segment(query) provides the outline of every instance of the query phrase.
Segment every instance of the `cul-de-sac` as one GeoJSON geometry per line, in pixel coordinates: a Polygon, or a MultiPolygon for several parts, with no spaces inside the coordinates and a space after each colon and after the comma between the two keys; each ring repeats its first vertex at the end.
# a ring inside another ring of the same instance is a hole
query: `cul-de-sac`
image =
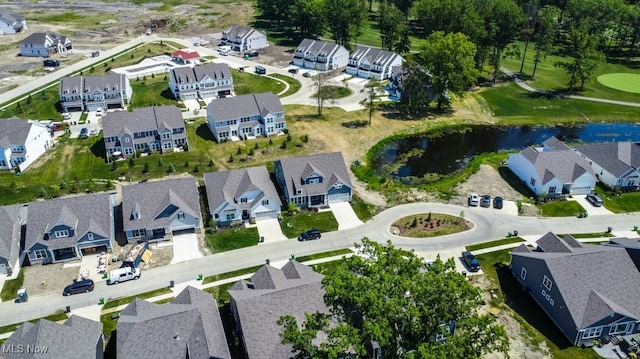
{"type": "Polygon", "coordinates": [[[0,358],[379,359],[611,359],[640,357],[640,5],[637,0],[295,0],[52,1],[0,1],[0,358]]]}

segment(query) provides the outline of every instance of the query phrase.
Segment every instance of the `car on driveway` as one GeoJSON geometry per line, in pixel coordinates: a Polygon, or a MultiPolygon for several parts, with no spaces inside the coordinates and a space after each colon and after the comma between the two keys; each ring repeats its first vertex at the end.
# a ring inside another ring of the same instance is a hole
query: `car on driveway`
{"type": "Polygon", "coordinates": [[[264,67],[260,66],[256,66],[255,69],[255,73],[258,74],[266,74],[266,69],[264,67]]]}
{"type": "Polygon", "coordinates": [[[597,207],[601,207],[603,203],[602,199],[596,194],[588,194],[586,197],[586,198],[593,206],[597,207]]]}
{"type": "Polygon", "coordinates": [[[89,279],[85,280],[76,281],[73,283],[65,287],[63,293],[64,296],[67,296],[80,293],[87,293],[94,290],[94,282],[89,279]]]}
{"type": "Polygon", "coordinates": [[[487,208],[491,207],[491,196],[486,194],[482,196],[480,204],[481,207],[485,207],[487,208]]]}
{"type": "Polygon", "coordinates": [[[470,206],[477,207],[479,204],[479,199],[480,201],[478,194],[473,193],[469,195],[468,201],[468,205],[470,206]]]}
{"type": "Polygon", "coordinates": [[[503,198],[499,196],[498,196],[493,199],[493,207],[497,209],[502,209],[503,207],[503,198]]]}
{"type": "Polygon", "coordinates": [[[310,78],[311,76],[311,72],[309,71],[304,73],[303,74],[302,76],[306,78],[310,78]]]}
{"type": "Polygon", "coordinates": [[[463,260],[471,272],[477,272],[480,270],[480,266],[479,262],[476,258],[471,252],[465,251],[466,252],[462,252],[462,256],[463,260]]]}
{"type": "Polygon", "coordinates": [[[94,136],[98,135],[98,131],[99,133],[98,129],[94,128],[90,130],[89,135],[90,136],[94,136]]]}
{"type": "Polygon", "coordinates": [[[289,67],[288,72],[294,74],[298,73],[298,69],[296,68],[290,68],[289,67]]]}
{"type": "Polygon", "coordinates": [[[302,241],[313,240],[321,238],[321,233],[318,229],[313,229],[302,233],[298,236],[298,241],[302,241]]]}
{"type": "Polygon", "coordinates": [[[80,138],[86,138],[88,135],[88,129],[86,128],[82,128],[80,131],[80,138]]]}

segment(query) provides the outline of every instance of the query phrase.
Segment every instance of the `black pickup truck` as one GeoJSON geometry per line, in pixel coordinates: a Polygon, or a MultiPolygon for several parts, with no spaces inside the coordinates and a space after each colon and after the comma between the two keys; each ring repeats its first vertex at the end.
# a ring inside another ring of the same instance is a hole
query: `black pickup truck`
{"type": "Polygon", "coordinates": [[[60,62],[57,60],[47,59],[43,61],[44,68],[45,67],[56,67],[60,66],[60,62]]]}

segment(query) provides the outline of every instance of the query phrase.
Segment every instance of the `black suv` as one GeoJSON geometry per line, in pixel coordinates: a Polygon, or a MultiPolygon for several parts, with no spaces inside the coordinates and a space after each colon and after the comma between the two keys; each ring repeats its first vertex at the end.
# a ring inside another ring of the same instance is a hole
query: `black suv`
{"type": "Polygon", "coordinates": [[[321,233],[318,229],[314,229],[301,233],[298,237],[298,241],[302,241],[313,240],[321,238],[321,233]]]}
{"type": "Polygon", "coordinates": [[[471,252],[465,251],[466,252],[462,252],[462,256],[465,263],[468,267],[471,272],[477,272],[480,270],[480,266],[479,262],[476,258],[471,252]]]}
{"type": "Polygon", "coordinates": [[[64,296],[68,296],[73,294],[84,293],[88,292],[93,291],[94,287],[94,282],[89,279],[86,280],[76,281],[70,285],[65,287],[63,293],[64,296]]]}

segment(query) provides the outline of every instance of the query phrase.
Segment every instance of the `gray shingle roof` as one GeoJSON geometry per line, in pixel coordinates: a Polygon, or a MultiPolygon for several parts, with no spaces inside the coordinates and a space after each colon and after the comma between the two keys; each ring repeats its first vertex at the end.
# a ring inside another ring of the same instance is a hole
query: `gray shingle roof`
{"type": "Polygon", "coordinates": [[[49,38],[55,43],[63,43],[66,41],[67,37],[51,31],[47,31],[45,32],[36,32],[31,34],[22,40],[19,44],[32,44],[45,45],[47,38],[49,38]]]}
{"type": "Polygon", "coordinates": [[[640,168],[640,144],[626,141],[628,142],[617,142],[590,144],[575,147],[576,150],[615,176],[618,177],[631,169],[635,169],[640,168]]]}
{"type": "Polygon", "coordinates": [[[98,235],[112,239],[111,219],[110,214],[112,213],[111,194],[107,193],[95,194],[53,199],[33,202],[28,205],[29,219],[26,229],[25,250],[29,248],[36,243],[40,243],[52,249],[65,248],[74,246],[79,239],[86,234],[90,227],[98,235]],[[74,236],[63,238],[56,238],[45,240],[45,235],[58,222],[73,227],[77,226],[74,236]]]}
{"type": "Polygon", "coordinates": [[[25,144],[32,125],[37,125],[31,121],[17,118],[0,118],[0,147],[7,149],[11,145],[23,145],[25,144]]]}
{"type": "Polygon", "coordinates": [[[253,167],[208,173],[204,174],[204,180],[206,188],[209,210],[213,211],[224,203],[233,204],[239,208],[251,208],[260,204],[260,199],[265,197],[271,201],[281,204],[277,191],[265,166],[253,167]],[[262,191],[264,197],[255,200],[251,203],[240,203],[235,200],[247,192],[256,190],[262,191]]]}
{"type": "Polygon", "coordinates": [[[173,105],[166,105],[164,106],[136,108],[131,112],[125,110],[109,112],[103,117],[103,133],[104,137],[119,136],[125,133],[131,134],[138,132],[160,130],[165,128],[172,129],[185,127],[183,118],[180,109],[173,105]]]}
{"type": "Polygon", "coordinates": [[[20,14],[10,11],[4,9],[0,9],[0,21],[4,20],[7,24],[11,25],[16,22],[20,22],[24,21],[24,18],[20,14]]]}
{"type": "Polygon", "coordinates": [[[350,55],[350,59],[353,59],[361,62],[365,58],[369,64],[374,64],[382,66],[387,66],[393,63],[396,58],[401,58],[401,56],[394,52],[384,50],[365,46],[357,46],[350,55]]]}
{"type": "Polygon", "coordinates": [[[152,358],[183,358],[188,357],[192,359],[226,359],[230,358],[229,350],[216,301],[211,294],[188,286],[170,303],[159,305],[137,298],[120,313],[117,329],[117,357],[125,359],[152,358]]]}
{"type": "Polygon", "coordinates": [[[317,40],[307,39],[303,39],[295,51],[297,53],[310,54],[313,56],[330,57],[341,48],[345,48],[343,46],[333,43],[325,42],[317,40]]]}
{"type": "Polygon", "coordinates": [[[232,77],[230,69],[227,64],[206,64],[206,65],[191,67],[180,67],[171,70],[170,75],[176,84],[187,84],[199,82],[203,80],[206,77],[216,80],[223,79],[231,79],[232,77]]]}
{"type": "Polygon", "coordinates": [[[298,195],[294,189],[301,189],[303,195],[313,195],[326,193],[329,188],[339,181],[352,188],[348,171],[341,152],[334,152],[328,153],[297,157],[285,158],[275,161],[280,163],[285,181],[287,186],[288,197],[292,197],[298,195]],[[318,170],[323,177],[323,183],[308,184],[303,185],[302,180],[306,178],[311,174],[310,170],[318,170]]]}
{"type": "Polygon", "coordinates": [[[26,219],[26,205],[21,205],[0,206],[0,257],[8,260],[10,265],[12,266],[19,255],[19,243],[21,235],[21,230],[22,224],[26,219]],[[22,223],[21,223],[18,216],[22,216],[22,223]],[[13,241],[12,239],[17,239],[17,241],[13,241]]]}
{"type": "Polygon", "coordinates": [[[179,178],[127,185],[122,187],[122,211],[124,227],[125,231],[144,228],[149,229],[166,227],[170,218],[166,217],[162,218],[155,218],[170,205],[174,205],[183,211],[197,218],[202,218],[200,208],[196,180],[192,175],[179,178]],[[132,214],[137,205],[140,210],[140,219],[132,219],[132,214]]]}
{"type": "Polygon", "coordinates": [[[216,99],[210,102],[207,108],[207,113],[212,116],[214,121],[240,118],[241,117],[248,117],[260,115],[264,116],[268,113],[272,113],[285,112],[279,98],[274,93],[266,92],[267,93],[241,95],[233,97],[229,97],[216,99]]]}
{"type": "Polygon", "coordinates": [[[98,343],[102,338],[102,324],[85,318],[73,315],[63,324],[58,324],[41,318],[37,323],[24,322],[7,340],[3,345],[17,347],[18,345],[29,346],[42,349],[46,347],[46,353],[21,353],[1,352],[0,357],[7,359],[19,358],[24,359],[36,358],[41,359],[57,359],[61,358],[74,359],[80,359],[97,358],[98,343]]]}
{"type": "Polygon", "coordinates": [[[588,162],[581,156],[553,137],[544,142],[545,149],[541,150],[533,147],[529,147],[521,151],[521,155],[534,165],[536,172],[544,185],[554,178],[557,178],[564,183],[571,183],[584,174],[589,173],[595,177],[595,175],[588,162]]]}
{"type": "Polygon", "coordinates": [[[321,285],[323,276],[304,265],[294,261],[290,261],[281,269],[265,265],[251,277],[251,283],[243,280],[236,283],[228,292],[235,301],[246,348],[249,359],[279,359],[292,357],[291,345],[282,345],[280,335],[282,328],[275,322],[283,315],[292,315],[301,323],[305,318],[305,313],[313,313],[317,311],[329,313],[323,299],[324,291],[321,285]]]}
{"type": "Polygon", "coordinates": [[[555,246],[547,243],[554,239],[559,242],[565,242],[558,237],[544,236],[546,244],[543,252],[512,252],[512,256],[521,256],[541,260],[547,268],[552,278],[553,284],[562,297],[576,328],[585,328],[614,313],[618,313],[640,320],[640,289],[640,276],[633,262],[624,248],[619,248],[607,246],[587,245],[580,247],[573,247],[563,243],[559,243],[555,246]]]}
{"type": "Polygon", "coordinates": [[[222,33],[225,34],[231,38],[246,38],[252,35],[253,33],[257,32],[254,28],[247,26],[240,25],[236,24],[232,24],[222,33]]]}
{"type": "Polygon", "coordinates": [[[541,249],[545,252],[572,252],[572,248],[581,248],[582,244],[576,241],[573,237],[569,235],[562,239],[552,232],[548,232],[543,236],[536,242],[541,249]]]}

